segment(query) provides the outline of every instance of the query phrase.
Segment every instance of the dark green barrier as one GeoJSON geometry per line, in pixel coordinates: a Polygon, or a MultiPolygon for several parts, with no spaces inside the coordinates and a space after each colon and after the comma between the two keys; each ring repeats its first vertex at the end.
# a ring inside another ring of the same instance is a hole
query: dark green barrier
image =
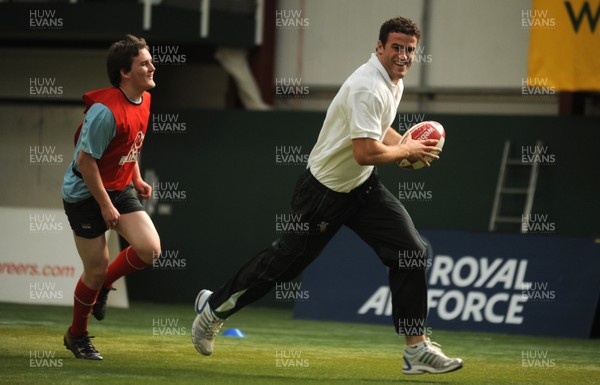
{"type": "MultiPolygon", "coordinates": [[[[309,112],[184,111],[153,111],[142,157],[142,172],[150,184],[157,175],[158,183],[148,208],[162,238],[163,256],[153,268],[127,278],[131,299],[171,302],[191,302],[199,288],[213,289],[220,285],[246,261],[277,238],[277,225],[285,221],[294,184],[317,137],[325,113],[309,112]]],[[[547,221],[554,223],[555,234],[594,237],[600,233],[597,217],[600,212],[600,173],[594,145],[600,140],[600,121],[596,119],[426,115],[426,120],[439,120],[446,128],[447,140],[442,159],[425,170],[405,171],[391,165],[378,168],[382,180],[394,195],[401,197],[419,229],[487,231],[503,145],[506,138],[515,142],[515,156],[520,156],[522,146],[533,146],[536,139],[543,139],[554,161],[541,168],[533,212],[546,215],[547,221]]],[[[280,304],[273,295],[268,295],[263,302],[272,305],[280,304]]]]}

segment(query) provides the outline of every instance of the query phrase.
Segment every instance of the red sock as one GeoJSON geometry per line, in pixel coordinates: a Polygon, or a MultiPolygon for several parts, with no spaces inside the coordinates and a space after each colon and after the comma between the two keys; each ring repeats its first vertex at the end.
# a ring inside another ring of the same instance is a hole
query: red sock
{"type": "Polygon", "coordinates": [[[121,277],[136,271],[142,270],[150,266],[139,257],[131,246],[129,246],[120,252],[116,259],[109,265],[107,274],[104,283],[104,287],[110,288],[115,281],[121,277]]]}
{"type": "Polygon", "coordinates": [[[70,329],[70,333],[74,336],[79,336],[87,331],[88,320],[92,307],[95,302],[99,290],[90,289],[80,278],[76,286],[74,294],[74,301],[73,320],[70,329]]]}

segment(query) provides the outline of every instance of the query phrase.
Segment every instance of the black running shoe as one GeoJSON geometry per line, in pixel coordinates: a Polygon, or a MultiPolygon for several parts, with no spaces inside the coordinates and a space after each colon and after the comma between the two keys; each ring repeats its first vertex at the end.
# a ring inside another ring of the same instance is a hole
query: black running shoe
{"type": "Polygon", "coordinates": [[[89,339],[94,338],[94,336],[89,336],[87,331],[83,335],[76,337],[71,334],[68,328],[64,338],[64,345],[68,350],[72,351],[76,358],[86,359],[91,360],[103,360],[103,358],[95,348],[89,339]]]}
{"type": "Polygon", "coordinates": [[[106,304],[109,292],[117,289],[111,288],[102,287],[99,292],[95,303],[92,308],[92,313],[95,318],[100,321],[105,318],[106,308],[106,304]]]}

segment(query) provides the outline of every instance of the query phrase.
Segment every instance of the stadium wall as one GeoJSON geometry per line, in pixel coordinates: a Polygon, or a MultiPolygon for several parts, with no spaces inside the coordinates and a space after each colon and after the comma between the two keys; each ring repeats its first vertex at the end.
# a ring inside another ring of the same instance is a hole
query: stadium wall
{"type": "MultiPolygon", "coordinates": [[[[279,236],[296,178],[303,169],[324,117],[323,112],[258,112],[201,110],[155,110],[152,115],[147,139],[142,156],[142,169],[148,181],[155,184],[155,195],[146,205],[161,235],[163,246],[163,261],[150,270],[128,277],[131,299],[154,301],[191,301],[199,287],[216,288],[245,261],[279,236]]],[[[541,167],[533,212],[545,217],[552,234],[559,236],[598,237],[600,226],[596,219],[600,206],[599,166],[588,143],[597,143],[600,135],[598,118],[434,115],[400,114],[394,126],[401,131],[416,120],[435,119],[443,122],[447,130],[447,143],[442,159],[427,170],[408,172],[389,166],[379,168],[380,177],[394,195],[401,196],[419,229],[487,232],[503,145],[506,139],[513,141],[517,158],[538,139],[544,140],[548,163],[541,167]]],[[[61,208],[60,189],[63,174],[72,156],[72,133],[81,116],[81,108],[42,105],[38,108],[5,105],[0,110],[2,118],[0,152],[4,165],[1,169],[0,207],[61,208]],[[50,160],[36,162],[37,158],[50,160]]],[[[275,305],[277,301],[271,295],[264,302],[275,305]]],[[[517,232],[519,228],[504,228],[505,232],[517,232]]]]}
{"type": "MultiPolygon", "coordinates": [[[[296,178],[303,169],[324,117],[324,113],[290,112],[194,111],[174,113],[154,112],[141,163],[146,179],[154,185],[155,195],[147,207],[161,235],[164,250],[162,265],[127,278],[132,299],[159,301],[191,301],[199,287],[214,288],[223,283],[243,263],[278,237],[287,219],[289,202],[296,178]]],[[[487,232],[504,141],[512,140],[515,158],[530,157],[534,152],[545,153],[532,212],[544,220],[544,233],[559,236],[597,237],[600,231],[596,217],[600,207],[599,167],[592,152],[582,148],[583,143],[593,143],[599,139],[598,119],[482,116],[445,116],[441,115],[411,116],[400,114],[395,127],[402,130],[409,120],[430,119],[442,121],[447,129],[447,143],[441,160],[427,170],[406,171],[390,166],[379,167],[380,178],[393,194],[403,199],[418,228],[432,230],[457,230],[487,232]],[[538,139],[545,141],[542,149],[533,146],[538,139]]],[[[283,306],[271,294],[262,303],[283,306]]],[[[501,231],[519,233],[519,225],[501,231]]],[[[517,172],[513,179],[523,183],[525,178],[517,172]]],[[[505,207],[518,210],[522,201],[505,207]]]]}

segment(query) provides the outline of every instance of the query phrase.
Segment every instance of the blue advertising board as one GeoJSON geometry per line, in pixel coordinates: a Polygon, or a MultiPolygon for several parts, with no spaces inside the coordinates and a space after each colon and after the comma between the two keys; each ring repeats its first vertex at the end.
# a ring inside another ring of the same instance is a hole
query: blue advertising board
{"type": "MultiPolygon", "coordinates": [[[[429,310],[427,326],[432,329],[461,330],[586,338],[590,336],[600,293],[600,245],[590,238],[573,238],[548,235],[477,233],[450,231],[422,231],[421,235],[426,239],[430,247],[430,258],[427,263],[428,300],[429,310]]],[[[304,271],[300,288],[309,295],[308,299],[295,303],[294,318],[386,324],[392,326],[390,293],[387,278],[387,270],[372,249],[350,230],[343,227],[320,256],[304,271]]]]}

